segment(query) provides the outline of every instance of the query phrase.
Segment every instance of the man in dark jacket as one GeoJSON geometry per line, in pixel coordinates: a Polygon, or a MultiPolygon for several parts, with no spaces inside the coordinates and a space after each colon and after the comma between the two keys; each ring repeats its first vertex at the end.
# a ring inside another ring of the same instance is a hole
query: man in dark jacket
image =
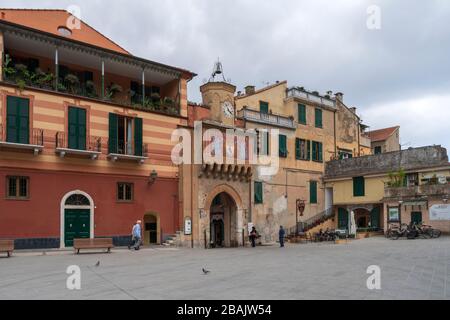
{"type": "Polygon", "coordinates": [[[282,225],[281,227],[280,225],[279,236],[280,247],[284,247],[285,233],[285,231],[282,225]]]}

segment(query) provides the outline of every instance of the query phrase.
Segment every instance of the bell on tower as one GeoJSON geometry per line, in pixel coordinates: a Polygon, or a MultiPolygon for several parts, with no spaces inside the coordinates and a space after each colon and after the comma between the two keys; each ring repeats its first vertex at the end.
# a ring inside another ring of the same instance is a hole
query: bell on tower
{"type": "Polygon", "coordinates": [[[218,58],[218,61],[215,63],[213,72],[210,79],[209,78],[209,82],[215,82],[216,76],[222,75],[223,82],[227,82],[224,75],[223,71],[223,67],[222,64],[218,58]]]}

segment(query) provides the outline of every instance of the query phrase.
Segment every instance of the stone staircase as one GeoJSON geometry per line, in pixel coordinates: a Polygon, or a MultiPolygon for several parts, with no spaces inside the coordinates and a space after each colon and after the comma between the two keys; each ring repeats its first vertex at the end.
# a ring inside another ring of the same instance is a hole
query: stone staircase
{"type": "Polygon", "coordinates": [[[162,243],[163,246],[168,247],[177,247],[180,245],[181,241],[181,231],[177,231],[175,234],[169,235],[165,242],[162,243]]]}
{"type": "Polygon", "coordinates": [[[299,222],[298,225],[287,229],[287,238],[290,239],[295,238],[297,230],[297,226],[299,232],[310,232],[312,233],[319,229],[332,219],[335,215],[333,208],[330,208],[302,222],[299,222]]]}

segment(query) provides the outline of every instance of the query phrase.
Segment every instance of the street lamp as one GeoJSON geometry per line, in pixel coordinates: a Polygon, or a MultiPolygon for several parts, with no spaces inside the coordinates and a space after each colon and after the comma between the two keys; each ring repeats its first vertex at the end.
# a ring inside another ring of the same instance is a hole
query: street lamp
{"type": "Polygon", "coordinates": [[[297,237],[299,233],[298,222],[298,214],[300,211],[300,216],[303,216],[304,211],[305,207],[305,200],[299,199],[297,199],[296,202],[296,235],[297,237]]]}

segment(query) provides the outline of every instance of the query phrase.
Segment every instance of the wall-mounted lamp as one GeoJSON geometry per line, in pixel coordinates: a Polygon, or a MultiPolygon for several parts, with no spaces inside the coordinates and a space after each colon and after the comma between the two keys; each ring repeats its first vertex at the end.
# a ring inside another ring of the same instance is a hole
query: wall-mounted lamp
{"type": "Polygon", "coordinates": [[[153,171],[150,174],[149,179],[149,183],[150,185],[154,184],[158,176],[158,174],[155,170],[151,170],[153,171]]]}

